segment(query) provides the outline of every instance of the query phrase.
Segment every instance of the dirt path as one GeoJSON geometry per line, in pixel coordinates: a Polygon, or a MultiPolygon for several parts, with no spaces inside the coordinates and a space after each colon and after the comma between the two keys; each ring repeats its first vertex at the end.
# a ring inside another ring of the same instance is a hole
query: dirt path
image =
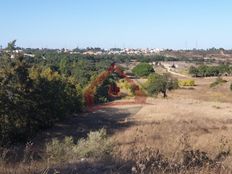
{"type": "Polygon", "coordinates": [[[172,68],[168,67],[170,66],[165,64],[163,66],[167,71],[168,72],[175,76],[180,77],[189,78],[189,76],[185,75],[172,71],[172,68]]]}

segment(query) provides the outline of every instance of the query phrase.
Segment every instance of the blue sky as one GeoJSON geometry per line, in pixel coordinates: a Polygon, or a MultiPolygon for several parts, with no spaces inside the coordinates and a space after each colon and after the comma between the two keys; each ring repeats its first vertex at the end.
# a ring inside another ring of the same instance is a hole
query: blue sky
{"type": "Polygon", "coordinates": [[[217,47],[232,48],[232,0],[0,0],[0,45],[6,46],[7,42],[17,38],[17,45],[25,47],[73,48],[78,47],[101,47],[106,48],[117,47],[150,48],[171,48],[176,49],[195,48],[204,48],[217,47]]]}

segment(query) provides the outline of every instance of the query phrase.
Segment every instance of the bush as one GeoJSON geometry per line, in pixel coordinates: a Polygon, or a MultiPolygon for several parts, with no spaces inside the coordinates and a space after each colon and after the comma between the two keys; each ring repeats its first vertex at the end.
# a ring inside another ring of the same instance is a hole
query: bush
{"type": "Polygon", "coordinates": [[[66,138],[62,141],[59,141],[57,138],[53,139],[52,140],[52,141],[46,144],[46,154],[49,161],[60,162],[64,162],[68,160],[68,159],[72,159],[74,157],[73,150],[72,150],[75,144],[73,142],[73,138],[69,137],[64,137],[66,138]]]}
{"type": "Polygon", "coordinates": [[[106,131],[105,129],[101,129],[101,130],[94,132],[90,132],[87,137],[86,139],[80,139],[77,143],[77,144],[74,143],[73,138],[69,137],[64,137],[66,138],[62,141],[57,140],[59,139],[54,139],[49,143],[46,145],[46,149],[47,157],[50,161],[57,162],[62,162],[64,161],[73,160],[85,157],[86,158],[90,158],[103,159],[108,157],[113,154],[112,153],[113,149],[113,144],[107,137],[106,131]]]}
{"type": "Polygon", "coordinates": [[[134,94],[134,92],[133,85],[128,82],[128,81],[124,79],[120,79],[122,80],[119,80],[118,85],[120,88],[121,89],[127,90],[128,91],[128,95],[131,96],[135,95],[134,94]]]}
{"type": "Polygon", "coordinates": [[[110,87],[114,87],[117,88],[117,86],[116,82],[119,78],[118,74],[114,73],[113,73],[110,75],[105,79],[103,78],[104,79],[102,83],[98,84],[95,86],[96,90],[94,94],[93,92],[94,98],[94,102],[97,103],[103,103],[108,102],[112,100],[112,96],[109,95],[109,89],[110,87]]]}
{"type": "Polygon", "coordinates": [[[133,156],[133,160],[134,164],[132,168],[133,172],[133,173],[137,174],[146,173],[166,173],[173,174],[186,173],[184,174],[191,173],[224,173],[222,172],[225,167],[223,166],[223,162],[229,157],[230,153],[230,151],[223,151],[218,153],[215,158],[213,158],[207,153],[203,151],[198,150],[183,150],[180,154],[181,157],[180,160],[170,159],[168,158],[158,150],[159,151],[151,151],[153,150],[147,148],[142,152],[132,152],[140,155],[137,155],[133,156]]]}
{"type": "Polygon", "coordinates": [[[224,83],[227,83],[227,81],[219,77],[214,81],[214,82],[210,84],[210,88],[211,88],[224,83]]]}
{"type": "Polygon", "coordinates": [[[147,76],[152,73],[154,72],[153,66],[147,63],[141,63],[139,64],[135,67],[132,69],[132,72],[137,76],[142,77],[147,76]]]}
{"type": "Polygon", "coordinates": [[[113,148],[113,146],[112,142],[107,139],[106,129],[101,129],[101,130],[94,132],[90,132],[88,135],[87,139],[83,139],[79,140],[77,146],[74,147],[74,153],[75,153],[80,157],[95,158],[100,159],[105,158],[111,155],[113,148]]]}
{"type": "Polygon", "coordinates": [[[178,82],[179,86],[195,86],[195,81],[193,80],[179,80],[178,82]]]}
{"type": "Polygon", "coordinates": [[[230,89],[232,92],[232,84],[231,82],[230,89]]]}

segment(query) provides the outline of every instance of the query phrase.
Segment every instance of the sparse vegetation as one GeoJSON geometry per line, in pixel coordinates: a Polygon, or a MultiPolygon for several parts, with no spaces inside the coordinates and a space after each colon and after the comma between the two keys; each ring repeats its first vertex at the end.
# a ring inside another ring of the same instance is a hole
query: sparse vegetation
{"type": "Polygon", "coordinates": [[[223,167],[221,163],[221,158],[226,158],[229,154],[229,152],[222,152],[218,154],[215,158],[216,159],[211,159],[207,153],[199,150],[191,150],[183,151],[181,155],[182,155],[182,157],[179,162],[172,159],[165,158],[165,156],[158,151],[154,152],[153,153],[150,149],[146,149],[148,150],[143,151],[143,156],[142,154],[138,155],[135,156],[136,162],[135,161],[135,166],[132,167],[132,173],[136,174],[149,173],[170,173],[174,174],[181,173],[191,173],[206,172],[215,173],[218,171],[223,171],[223,167]],[[136,160],[136,157],[140,157],[138,158],[136,160]]]}
{"type": "Polygon", "coordinates": [[[94,132],[90,132],[87,137],[86,139],[82,138],[76,143],[74,143],[74,141],[72,137],[65,137],[64,140],[53,139],[51,142],[46,145],[46,154],[49,161],[54,163],[70,161],[79,160],[82,158],[101,159],[105,159],[111,156],[113,152],[113,144],[107,137],[106,131],[105,129],[101,129],[101,130],[94,132]]]}
{"type": "Polygon", "coordinates": [[[227,83],[227,80],[225,80],[220,77],[218,77],[214,82],[210,84],[211,89],[212,88],[218,85],[222,84],[227,83]]]}
{"type": "MultiPolygon", "coordinates": [[[[225,172],[227,171],[223,163],[227,159],[230,154],[230,149],[226,149],[227,142],[223,141],[219,152],[213,157],[206,152],[189,147],[188,137],[184,136],[180,139],[182,150],[173,152],[173,155],[167,156],[160,151],[150,147],[146,143],[141,147],[136,145],[139,141],[134,141],[127,153],[127,157],[120,156],[121,152],[116,147],[118,142],[110,140],[107,136],[105,129],[89,133],[87,138],[78,140],[76,144],[72,137],[66,137],[62,140],[54,139],[50,142],[46,144],[46,152],[41,162],[46,162],[46,166],[37,166],[33,164],[37,161],[31,161],[32,163],[24,162],[13,170],[2,167],[0,162],[0,168],[7,174],[15,173],[19,174],[30,173],[48,173],[53,172],[64,173],[68,173],[71,171],[92,173],[93,170],[98,173],[104,172],[108,173],[110,172],[114,174],[119,173],[125,174],[130,173],[136,174],[149,173],[169,173],[173,174],[182,173],[211,172],[209,173],[225,172]],[[92,166],[94,163],[99,163],[98,166],[92,166]],[[15,169],[18,172],[14,172],[15,169]]],[[[137,129],[138,135],[134,135],[136,139],[145,138],[142,134],[146,133],[137,129]]],[[[28,144],[29,149],[34,145],[28,144]]],[[[32,156],[32,153],[28,154],[32,156]]]]}

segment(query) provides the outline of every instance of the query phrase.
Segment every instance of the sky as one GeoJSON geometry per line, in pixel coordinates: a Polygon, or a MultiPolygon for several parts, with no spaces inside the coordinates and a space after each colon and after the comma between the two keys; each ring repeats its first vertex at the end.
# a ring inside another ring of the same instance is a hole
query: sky
{"type": "Polygon", "coordinates": [[[76,48],[93,47],[110,48],[114,47],[127,48],[156,48],[183,49],[202,48],[204,49],[213,47],[231,49],[232,47],[232,0],[0,0],[0,45],[5,47],[9,41],[17,39],[17,46],[23,47],[42,48],[76,48]]]}

